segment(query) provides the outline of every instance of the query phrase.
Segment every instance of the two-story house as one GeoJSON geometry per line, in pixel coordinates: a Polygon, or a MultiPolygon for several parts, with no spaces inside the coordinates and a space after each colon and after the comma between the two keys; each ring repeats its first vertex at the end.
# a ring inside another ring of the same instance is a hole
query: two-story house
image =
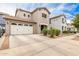
{"type": "Polygon", "coordinates": [[[6,32],[9,34],[30,34],[37,33],[41,33],[42,29],[45,27],[49,28],[47,27],[49,27],[49,17],[50,13],[47,8],[43,7],[45,8],[41,7],[43,8],[37,8],[34,10],[32,12],[20,9],[17,9],[15,15],[16,16],[6,16],[4,17],[6,26],[5,25],[6,29],[6,32]]]}
{"type": "Polygon", "coordinates": [[[72,23],[67,23],[67,30],[70,31],[77,31],[77,28],[74,27],[72,23]]]}
{"type": "Polygon", "coordinates": [[[8,14],[1,12],[0,13],[0,29],[5,29],[5,19],[4,21],[3,16],[10,16],[8,14]]]}
{"type": "Polygon", "coordinates": [[[56,28],[60,30],[61,30],[61,34],[63,30],[64,31],[67,30],[67,25],[66,16],[63,14],[62,14],[51,18],[50,17],[50,22],[49,20],[50,27],[56,28]]]}

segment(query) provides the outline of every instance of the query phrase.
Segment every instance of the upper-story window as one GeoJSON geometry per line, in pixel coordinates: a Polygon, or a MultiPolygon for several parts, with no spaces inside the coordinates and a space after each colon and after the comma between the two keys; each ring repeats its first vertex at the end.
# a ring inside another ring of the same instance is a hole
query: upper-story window
{"type": "Polygon", "coordinates": [[[47,18],[47,14],[42,13],[42,17],[47,18]]]}
{"type": "Polygon", "coordinates": [[[63,25],[62,28],[62,32],[64,28],[64,27],[63,25]]]}
{"type": "MultiPolygon", "coordinates": [[[[23,16],[26,17],[26,14],[24,12],[23,16]]],[[[28,19],[30,16],[31,15],[27,15],[28,19]]]]}
{"type": "Polygon", "coordinates": [[[62,19],[62,23],[64,23],[65,22],[63,17],[62,19]]]}
{"type": "Polygon", "coordinates": [[[23,16],[25,17],[26,15],[24,12],[23,16]]]}
{"type": "Polygon", "coordinates": [[[49,21],[49,24],[51,24],[51,18],[49,21]]]}
{"type": "Polygon", "coordinates": [[[28,15],[28,19],[30,16],[31,15],[28,15]]]}
{"type": "Polygon", "coordinates": [[[66,23],[66,18],[65,21],[66,23]]]}

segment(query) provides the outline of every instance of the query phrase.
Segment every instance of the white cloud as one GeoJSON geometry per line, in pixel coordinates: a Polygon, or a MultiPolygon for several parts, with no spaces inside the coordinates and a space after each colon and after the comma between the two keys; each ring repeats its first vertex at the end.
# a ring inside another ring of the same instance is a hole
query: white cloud
{"type": "Polygon", "coordinates": [[[67,19],[67,23],[70,23],[71,21],[67,19]]]}
{"type": "Polygon", "coordinates": [[[55,9],[59,10],[63,10],[65,7],[64,5],[66,4],[61,4],[55,9]]]}
{"type": "Polygon", "coordinates": [[[28,4],[13,4],[15,3],[11,4],[12,3],[8,4],[10,3],[5,4],[7,3],[3,4],[4,3],[0,4],[0,12],[3,12],[14,16],[15,14],[15,12],[17,8],[21,8],[26,10],[25,6],[26,7],[30,5],[28,4]]]}
{"type": "Polygon", "coordinates": [[[51,17],[54,16],[59,15],[65,13],[63,11],[65,7],[64,5],[66,4],[61,4],[59,5],[58,6],[53,8],[52,10],[52,14],[51,17]]]}
{"type": "Polygon", "coordinates": [[[72,14],[68,13],[63,12],[65,13],[63,14],[65,14],[67,18],[66,17],[67,23],[70,23],[74,17],[72,14]]]}
{"type": "Polygon", "coordinates": [[[11,6],[6,4],[0,4],[0,12],[9,13],[7,14],[14,15],[15,13],[16,6],[15,8],[15,6],[11,6]]]}
{"type": "Polygon", "coordinates": [[[75,9],[77,6],[73,4],[69,6],[66,6],[68,7],[64,9],[70,11],[75,9]]]}
{"type": "Polygon", "coordinates": [[[73,18],[73,15],[69,13],[64,12],[64,13],[66,16],[71,18],[72,16],[73,18]]]}
{"type": "Polygon", "coordinates": [[[56,9],[54,8],[49,8],[48,6],[48,10],[51,12],[54,12],[52,11],[56,9]]]}

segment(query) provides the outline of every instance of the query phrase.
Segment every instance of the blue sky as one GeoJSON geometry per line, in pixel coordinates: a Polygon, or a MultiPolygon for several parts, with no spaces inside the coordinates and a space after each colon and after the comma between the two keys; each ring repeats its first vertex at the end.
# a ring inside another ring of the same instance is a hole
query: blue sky
{"type": "Polygon", "coordinates": [[[4,12],[10,14],[11,15],[15,15],[15,12],[17,8],[20,8],[26,10],[31,11],[38,7],[47,7],[48,9],[51,13],[50,17],[62,14],[65,14],[67,18],[68,22],[78,13],[79,13],[79,4],[77,3],[4,3],[6,4],[0,3],[0,12],[4,12]]]}

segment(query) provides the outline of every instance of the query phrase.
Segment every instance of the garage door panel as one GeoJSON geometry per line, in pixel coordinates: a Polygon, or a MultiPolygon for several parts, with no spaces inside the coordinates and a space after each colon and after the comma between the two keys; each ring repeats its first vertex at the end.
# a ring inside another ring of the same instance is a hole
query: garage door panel
{"type": "Polygon", "coordinates": [[[18,30],[16,25],[12,25],[11,28],[11,34],[13,34],[17,33],[18,35],[18,30]]]}
{"type": "Polygon", "coordinates": [[[28,31],[31,35],[33,32],[33,27],[31,26],[29,26],[28,31]]]}
{"type": "Polygon", "coordinates": [[[11,34],[32,34],[33,32],[33,26],[25,26],[15,25],[11,25],[11,34]]]}

